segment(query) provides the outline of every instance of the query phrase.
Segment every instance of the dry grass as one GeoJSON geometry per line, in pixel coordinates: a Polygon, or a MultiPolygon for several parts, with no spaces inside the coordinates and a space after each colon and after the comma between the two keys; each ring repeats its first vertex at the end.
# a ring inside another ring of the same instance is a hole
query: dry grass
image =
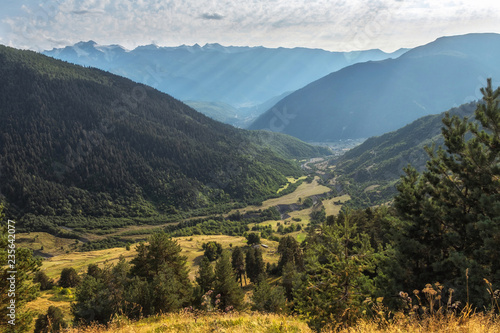
{"type": "Polygon", "coordinates": [[[75,333],[79,332],[84,333],[119,333],[132,332],[136,333],[157,332],[187,332],[191,333],[212,332],[220,332],[233,333],[240,332],[244,333],[285,332],[312,332],[306,324],[295,317],[282,315],[253,313],[213,314],[206,314],[197,316],[190,313],[182,313],[178,314],[170,314],[148,318],[137,322],[130,322],[125,319],[116,320],[108,328],[96,326],[83,329],[73,329],[68,332],[75,333]]]}
{"type": "Polygon", "coordinates": [[[348,195],[342,195],[344,196],[337,197],[331,198],[333,199],[323,201],[323,205],[325,208],[326,214],[327,216],[332,215],[337,216],[342,208],[342,204],[346,202],[352,198],[348,195]],[[340,204],[335,203],[340,201],[340,204]]]}
{"type": "Polygon", "coordinates": [[[396,316],[393,322],[387,322],[382,326],[372,320],[364,320],[360,322],[355,326],[339,331],[342,333],[397,333],[401,332],[428,333],[448,332],[451,333],[489,333],[500,332],[500,322],[498,317],[490,314],[478,313],[467,316],[455,316],[451,315],[441,316],[434,316],[418,320],[410,318],[401,314],[396,316]]]}
{"type": "MultiPolygon", "coordinates": [[[[135,245],[131,245],[131,250],[129,251],[122,247],[95,251],[81,252],[63,253],[43,261],[42,270],[51,278],[58,278],[62,269],[72,267],[81,273],[85,272],[89,264],[96,264],[102,267],[106,264],[112,264],[117,262],[122,255],[126,260],[130,260],[136,256],[135,245]]],[[[246,238],[238,236],[216,235],[195,235],[197,236],[179,237],[175,238],[178,242],[182,249],[182,254],[187,256],[190,269],[190,276],[193,280],[200,260],[203,255],[202,244],[211,241],[215,241],[222,244],[223,248],[230,248],[230,243],[233,247],[240,246],[246,246],[246,238]]],[[[276,242],[263,239],[262,243],[268,245],[267,249],[263,248],[263,255],[265,262],[277,263],[278,257],[276,253],[278,243],[276,242]]]]}
{"type": "Polygon", "coordinates": [[[284,190],[288,188],[290,184],[294,184],[300,180],[306,179],[308,177],[306,176],[301,176],[303,177],[295,178],[291,177],[287,177],[288,183],[278,190],[277,193],[279,193],[284,190]]]}
{"type": "MultiPolygon", "coordinates": [[[[137,321],[131,321],[125,318],[116,318],[108,327],[100,326],[94,326],[83,328],[74,328],[69,330],[70,333],[117,333],[132,332],[136,333],[157,332],[244,332],[263,332],[312,332],[305,322],[298,318],[293,316],[273,314],[265,314],[254,312],[247,313],[215,314],[195,314],[188,312],[175,313],[147,318],[137,321]]],[[[420,320],[399,314],[390,322],[379,323],[372,320],[362,320],[355,326],[339,330],[326,329],[321,332],[328,333],[338,332],[343,333],[404,333],[408,332],[421,333],[436,333],[440,332],[459,333],[491,333],[500,331],[500,321],[494,315],[478,313],[466,317],[448,316],[435,316],[420,320]]]]}
{"type": "MultiPolygon", "coordinates": [[[[239,209],[240,212],[243,213],[254,210],[264,209],[281,204],[290,204],[297,203],[300,198],[304,199],[309,196],[321,194],[331,191],[328,187],[318,184],[319,177],[315,177],[315,179],[309,184],[306,182],[302,183],[294,192],[283,196],[278,198],[275,198],[264,201],[261,206],[249,206],[243,209],[239,209]]],[[[236,212],[236,210],[232,210],[229,214],[236,212]]]]}
{"type": "Polygon", "coordinates": [[[72,267],[81,273],[85,272],[89,264],[96,264],[102,266],[107,263],[116,263],[119,259],[120,256],[124,256],[126,260],[130,260],[136,255],[135,246],[131,246],[131,250],[129,252],[124,248],[114,248],[102,250],[83,252],[78,252],[66,253],[52,257],[43,261],[42,268],[50,278],[57,278],[62,270],[62,269],[72,267]]]}

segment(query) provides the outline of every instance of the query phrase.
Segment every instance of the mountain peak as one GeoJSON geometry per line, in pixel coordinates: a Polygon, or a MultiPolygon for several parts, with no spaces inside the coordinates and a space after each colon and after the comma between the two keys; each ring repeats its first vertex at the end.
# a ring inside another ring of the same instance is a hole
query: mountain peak
{"type": "Polygon", "coordinates": [[[93,48],[98,44],[95,41],[91,40],[90,40],[86,42],[82,41],[79,42],[74,45],[75,47],[84,48],[93,48]]]}

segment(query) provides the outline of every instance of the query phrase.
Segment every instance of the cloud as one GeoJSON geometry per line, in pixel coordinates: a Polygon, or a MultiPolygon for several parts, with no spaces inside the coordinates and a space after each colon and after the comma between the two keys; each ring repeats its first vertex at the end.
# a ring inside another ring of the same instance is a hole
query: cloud
{"type": "Polygon", "coordinates": [[[92,14],[90,15],[97,14],[104,14],[105,12],[101,10],[73,10],[69,13],[77,15],[83,15],[92,14]]]}
{"type": "Polygon", "coordinates": [[[72,44],[84,40],[94,40],[101,44],[119,44],[129,49],[154,42],[160,45],[202,44],[215,42],[226,45],[261,45],[269,47],[312,47],[340,51],[379,48],[388,50],[419,45],[443,35],[470,32],[500,32],[500,3],[487,0],[447,0],[443,2],[424,0],[276,0],[272,1],[262,0],[213,0],[204,5],[204,9],[200,11],[199,0],[81,0],[77,1],[47,0],[42,2],[31,0],[19,0],[14,6],[12,2],[0,12],[0,36],[2,43],[21,48],[42,50],[60,46],[60,41],[67,41],[72,44]]]}
{"type": "Polygon", "coordinates": [[[202,19],[209,20],[221,20],[225,17],[223,15],[216,13],[204,13],[200,16],[202,19]]]}

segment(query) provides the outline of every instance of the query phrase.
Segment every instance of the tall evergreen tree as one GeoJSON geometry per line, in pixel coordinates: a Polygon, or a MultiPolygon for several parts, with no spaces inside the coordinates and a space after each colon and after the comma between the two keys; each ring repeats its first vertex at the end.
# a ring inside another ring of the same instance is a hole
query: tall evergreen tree
{"type": "Polygon", "coordinates": [[[131,262],[132,264],[131,273],[142,280],[146,281],[151,290],[150,294],[152,298],[147,301],[148,305],[144,304],[144,314],[173,311],[188,303],[191,293],[191,283],[188,276],[189,271],[187,265],[186,257],[181,255],[181,248],[176,241],[172,240],[165,232],[153,234],[149,239],[149,245],[141,244],[137,247],[138,255],[131,262]]]}
{"type": "Polygon", "coordinates": [[[291,263],[300,270],[303,268],[303,257],[302,250],[299,244],[295,238],[291,236],[287,236],[282,238],[281,237],[278,248],[278,252],[280,256],[278,263],[278,269],[281,273],[283,269],[287,263],[291,263]]]}
{"type": "Polygon", "coordinates": [[[258,247],[252,247],[247,250],[246,255],[245,261],[246,267],[246,273],[252,283],[257,283],[263,274],[265,274],[265,264],[263,260],[262,254],[262,250],[258,247]]]}
{"type": "Polygon", "coordinates": [[[88,272],[83,278],[81,282],[76,288],[75,301],[71,306],[71,310],[77,324],[87,324],[95,321],[101,323],[106,323],[110,321],[114,315],[118,313],[127,315],[131,314],[129,306],[134,301],[126,299],[126,290],[129,285],[129,280],[128,275],[129,269],[129,265],[122,256],[116,265],[97,269],[95,265],[89,265],[88,272]]]}
{"type": "Polygon", "coordinates": [[[196,281],[201,289],[201,293],[203,294],[210,290],[212,291],[215,278],[214,270],[210,261],[206,256],[203,256],[200,265],[196,278],[196,281]]]}
{"type": "Polygon", "coordinates": [[[33,283],[33,278],[41,265],[41,260],[34,257],[32,251],[26,248],[15,248],[15,277],[15,288],[11,288],[11,282],[7,279],[12,277],[11,269],[8,265],[8,259],[12,260],[8,251],[13,249],[9,246],[14,239],[8,237],[8,233],[5,221],[3,219],[3,207],[0,203],[0,221],[2,225],[0,228],[0,281],[0,318],[0,329],[5,332],[24,332],[29,329],[34,316],[32,312],[26,309],[25,304],[37,298],[39,291],[39,283],[33,283]],[[12,313],[9,307],[13,298],[15,301],[15,318],[8,316],[12,313]],[[10,292],[15,289],[15,297],[9,297],[10,292]],[[7,322],[14,319],[15,327],[7,322]]]}
{"type": "Polygon", "coordinates": [[[244,295],[242,290],[236,281],[234,272],[231,263],[230,255],[228,251],[224,250],[220,258],[217,260],[215,268],[215,275],[214,292],[215,296],[220,295],[215,301],[220,300],[220,304],[216,304],[220,309],[225,310],[231,307],[238,309],[242,308],[244,295]]]}
{"type": "Polygon", "coordinates": [[[263,280],[259,282],[255,288],[251,299],[253,304],[252,309],[257,311],[279,313],[286,311],[286,301],[285,292],[283,287],[279,286],[272,287],[264,278],[263,280]]]}
{"type": "Polygon", "coordinates": [[[317,232],[308,236],[305,257],[305,269],[301,283],[296,284],[294,290],[294,304],[296,311],[304,317],[314,329],[319,329],[328,323],[352,323],[361,315],[366,297],[371,296],[374,291],[374,282],[364,272],[374,272],[376,256],[370,244],[368,235],[357,233],[356,226],[350,224],[349,215],[346,215],[342,224],[324,225],[320,226],[317,232]]]}
{"type": "MultiPolygon", "coordinates": [[[[240,247],[235,247],[232,253],[232,266],[236,274],[237,281],[239,281],[241,286],[243,286],[243,279],[245,276],[245,263],[244,256],[243,252],[240,247]]],[[[246,277],[245,279],[245,284],[246,282],[246,277]]]]}
{"type": "Polygon", "coordinates": [[[410,167],[405,170],[406,174],[398,188],[399,193],[395,200],[395,205],[400,215],[408,224],[405,233],[405,238],[400,245],[400,250],[407,265],[406,273],[402,278],[404,285],[409,288],[417,288],[437,281],[456,290],[456,295],[466,301],[466,283],[475,306],[480,307],[486,304],[487,295],[483,280],[485,278],[498,284],[500,280],[500,189],[500,110],[499,103],[500,89],[493,90],[490,78],[486,88],[481,89],[483,101],[476,106],[475,121],[446,114],[442,131],[445,146],[437,149],[426,148],[431,160],[427,163],[427,170],[420,174],[414,169],[410,167]],[[465,273],[468,267],[468,278],[465,273]]]}

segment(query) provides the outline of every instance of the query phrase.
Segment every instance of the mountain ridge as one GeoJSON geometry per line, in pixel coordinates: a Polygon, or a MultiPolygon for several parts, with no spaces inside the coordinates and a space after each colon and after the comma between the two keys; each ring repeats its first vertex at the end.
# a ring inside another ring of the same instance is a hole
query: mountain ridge
{"type": "Polygon", "coordinates": [[[235,107],[247,107],[257,105],[288,91],[293,91],[333,71],[356,62],[397,57],[407,50],[402,49],[392,53],[385,53],[380,50],[374,50],[347,52],[332,52],[319,49],[297,48],[275,48],[235,46],[223,46],[217,43],[201,46],[197,44],[192,46],[162,47],[152,44],[128,50],[116,45],[109,46],[100,45],[93,41],[76,43],[72,46],[44,51],[43,54],[73,63],[102,69],[154,87],[181,100],[223,102],[235,107]]]}
{"type": "Polygon", "coordinates": [[[270,124],[276,117],[276,112],[285,114],[289,117],[277,128],[281,132],[292,135],[306,141],[327,141],[343,139],[368,137],[395,130],[422,116],[439,113],[443,110],[477,98],[477,84],[485,85],[486,77],[500,77],[500,71],[494,59],[500,57],[500,34],[472,34],[442,38],[416,49],[410,50],[396,59],[359,63],[343,68],[307,85],[284,98],[257,119],[249,128],[254,129],[271,128],[270,124]],[[457,49],[463,51],[457,57],[457,49]]]}

